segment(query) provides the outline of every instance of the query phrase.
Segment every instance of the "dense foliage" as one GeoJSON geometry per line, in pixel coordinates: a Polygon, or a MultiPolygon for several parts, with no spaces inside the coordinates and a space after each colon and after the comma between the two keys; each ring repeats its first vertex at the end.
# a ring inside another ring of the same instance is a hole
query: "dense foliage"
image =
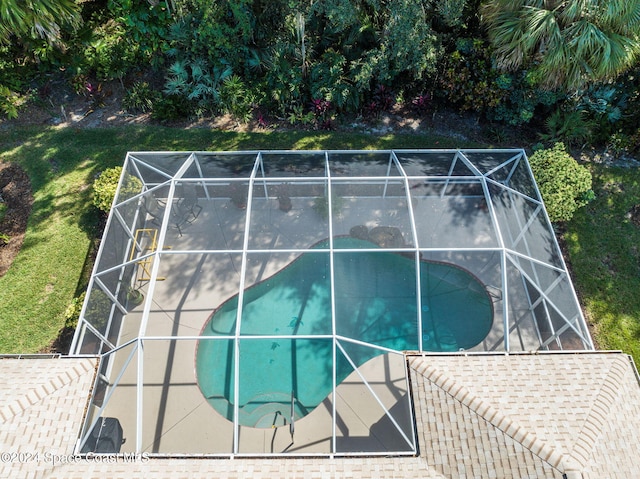
{"type": "Polygon", "coordinates": [[[493,0],[485,2],[482,9],[483,19],[487,25],[489,37],[495,47],[495,56],[499,65],[509,70],[527,66],[535,71],[542,84],[552,87],[563,87],[568,90],[578,90],[591,81],[613,80],[622,72],[633,66],[640,54],[638,35],[640,27],[640,0],[569,0],[564,2],[531,0],[493,0]]]}
{"type": "Polygon", "coordinates": [[[122,167],[117,166],[112,168],[106,169],[97,177],[93,184],[93,204],[100,210],[108,213],[110,211],[117,189],[118,184],[122,171],[122,167]]]}
{"type": "MultiPolygon", "coordinates": [[[[113,203],[122,172],[122,167],[118,166],[106,169],[96,178],[93,184],[93,204],[100,210],[108,213],[113,203]]],[[[129,174],[125,174],[120,191],[120,200],[123,200],[141,192],[142,184],[139,179],[129,174]]]]}
{"type": "Polygon", "coordinates": [[[46,100],[50,79],[62,76],[77,93],[87,96],[94,110],[102,105],[101,83],[117,80],[125,90],[123,108],[129,112],[149,112],[159,122],[229,113],[239,121],[281,121],[327,129],[347,113],[374,119],[398,106],[409,106],[423,116],[442,107],[471,111],[492,123],[516,126],[533,123],[543,131],[544,140],[606,144],[628,150],[633,149],[637,128],[640,0],[596,0],[559,2],[454,0],[328,0],[314,3],[301,0],[99,0],[71,1],[31,0],[22,3],[10,0],[16,9],[0,11],[0,110],[8,117],[16,117],[25,101],[46,100]]]}
{"type": "Polygon", "coordinates": [[[529,161],[545,205],[549,217],[552,222],[560,222],[570,220],[576,210],[593,199],[592,182],[591,175],[588,169],[578,163],[566,150],[564,144],[556,143],[553,148],[538,150],[530,157],[529,161]]]}
{"type": "Polygon", "coordinates": [[[26,38],[43,38],[50,42],[55,42],[59,40],[61,26],[77,26],[79,19],[77,4],[74,0],[3,0],[0,6],[0,43],[7,43],[15,36],[26,38]]]}

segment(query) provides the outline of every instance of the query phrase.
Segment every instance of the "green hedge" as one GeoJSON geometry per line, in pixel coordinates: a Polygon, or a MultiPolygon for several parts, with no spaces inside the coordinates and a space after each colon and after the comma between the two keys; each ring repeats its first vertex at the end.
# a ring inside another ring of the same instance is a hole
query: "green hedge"
{"type": "Polygon", "coordinates": [[[592,179],[589,170],[577,162],[567,151],[564,143],[556,143],[552,149],[540,149],[530,157],[530,164],[542,196],[549,217],[552,222],[561,222],[570,220],[577,209],[586,204],[594,197],[592,189],[592,179]]]}

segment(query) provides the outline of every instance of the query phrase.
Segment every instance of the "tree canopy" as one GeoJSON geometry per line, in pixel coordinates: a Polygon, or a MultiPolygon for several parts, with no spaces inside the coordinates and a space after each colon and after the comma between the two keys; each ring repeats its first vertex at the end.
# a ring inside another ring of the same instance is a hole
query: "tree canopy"
{"type": "Polygon", "coordinates": [[[640,0],[492,0],[484,3],[481,10],[482,19],[494,48],[495,59],[499,67],[509,71],[528,67],[536,70],[542,85],[552,88],[559,87],[569,91],[579,89],[587,83],[612,79],[635,64],[640,55],[640,0]]]}
{"type": "Polygon", "coordinates": [[[34,38],[42,38],[54,43],[60,36],[60,26],[66,24],[77,26],[80,19],[78,7],[74,0],[1,0],[0,5],[0,42],[7,43],[13,35],[18,37],[23,36],[34,38]]]}

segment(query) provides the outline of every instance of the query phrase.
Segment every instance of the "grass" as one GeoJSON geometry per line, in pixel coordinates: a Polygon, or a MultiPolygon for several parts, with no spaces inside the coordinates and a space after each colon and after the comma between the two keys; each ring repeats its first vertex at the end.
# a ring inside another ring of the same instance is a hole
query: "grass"
{"type": "MultiPolygon", "coordinates": [[[[91,184],[96,175],[105,168],[122,164],[126,151],[139,150],[334,149],[438,148],[477,147],[482,145],[460,144],[459,140],[428,135],[394,135],[378,136],[355,133],[298,132],[239,133],[214,131],[203,129],[182,130],[160,127],[128,127],[88,130],[41,128],[26,128],[0,132],[0,159],[19,163],[31,177],[35,200],[23,248],[9,272],[0,279],[0,353],[28,353],[46,350],[64,326],[64,312],[74,296],[84,288],[86,279],[82,274],[91,241],[96,234],[97,212],[91,205],[91,184]]],[[[626,216],[633,205],[640,202],[640,171],[592,165],[597,199],[578,212],[568,225],[565,237],[577,289],[587,317],[593,326],[594,339],[601,349],[620,349],[633,355],[640,364],[640,231],[626,216]]]]}
{"type": "Polygon", "coordinates": [[[600,349],[611,349],[622,350],[632,355],[636,363],[640,365],[640,228],[629,219],[629,210],[640,201],[640,171],[633,169],[614,168],[597,165],[591,165],[596,199],[578,212],[567,226],[565,237],[574,275],[574,281],[587,317],[592,326],[593,335],[600,349]]]}
{"type": "Polygon", "coordinates": [[[91,205],[91,185],[96,175],[105,168],[122,164],[127,150],[230,150],[253,149],[362,149],[458,147],[479,145],[459,144],[459,140],[429,135],[393,135],[379,136],[355,133],[296,132],[238,133],[199,129],[183,130],[159,127],[130,127],[81,130],[31,127],[0,131],[0,159],[20,164],[30,176],[35,200],[23,247],[11,268],[0,280],[0,353],[31,353],[47,350],[65,324],[64,312],[73,299],[86,285],[82,273],[100,215],[91,205]]]}

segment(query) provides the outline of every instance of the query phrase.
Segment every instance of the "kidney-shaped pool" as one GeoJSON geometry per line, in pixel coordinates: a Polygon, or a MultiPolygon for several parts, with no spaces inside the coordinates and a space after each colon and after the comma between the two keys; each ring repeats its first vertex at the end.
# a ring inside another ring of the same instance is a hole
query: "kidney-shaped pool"
{"type": "Polygon", "coordinates": [[[351,237],[335,237],[334,242],[334,295],[332,304],[330,276],[330,255],[326,249],[328,240],[317,244],[274,275],[246,289],[243,296],[243,307],[239,341],[215,337],[235,335],[239,295],[231,297],[216,309],[205,324],[201,335],[211,338],[198,341],[196,356],[196,373],[200,389],[213,408],[229,420],[233,420],[236,390],[234,386],[235,348],[239,348],[239,382],[238,386],[239,424],[251,427],[269,427],[282,424],[293,413],[296,419],[308,414],[331,393],[333,384],[334,340],[340,344],[335,356],[336,384],[342,382],[354,368],[385,352],[368,344],[400,351],[419,349],[418,333],[422,335],[422,350],[442,352],[473,348],[490,332],[494,315],[492,301],[484,285],[470,272],[452,264],[423,260],[419,261],[420,302],[417,301],[417,263],[414,256],[384,251],[339,251],[377,248],[375,244],[351,237]],[[421,309],[422,330],[418,332],[418,303],[421,309]]]}

